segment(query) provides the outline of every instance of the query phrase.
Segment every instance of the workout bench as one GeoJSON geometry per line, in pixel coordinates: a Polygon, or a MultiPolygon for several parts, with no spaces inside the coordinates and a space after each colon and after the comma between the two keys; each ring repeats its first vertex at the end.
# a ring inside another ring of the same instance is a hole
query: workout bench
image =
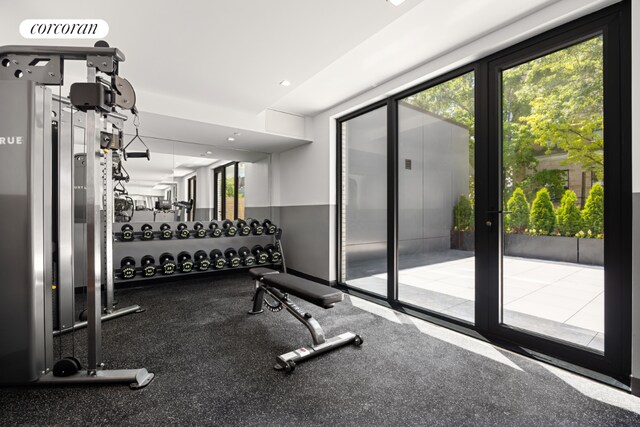
{"type": "Polygon", "coordinates": [[[268,268],[254,268],[249,271],[255,281],[256,289],[253,301],[253,309],[248,314],[258,314],[263,312],[263,303],[270,311],[277,312],[285,308],[297,319],[305,325],[312,335],[313,345],[303,347],[281,355],[276,358],[277,362],[274,369],[292,372],[295,368],[296,364],[325,352],[333,350],[351,343],[360,346],[364,340],[358,335],[348,332],[327,339],[321,326],[310,314],[305,312],[290,299],[289,295],[293,295],[326,309],[331,308],[337,303],[342,302],[344,294],[339,290],[323,285],[286,273],[286,266],[284,274],[268,268]],[[265,296],[273,300],[272,302],[268,301],[265,296]]]}

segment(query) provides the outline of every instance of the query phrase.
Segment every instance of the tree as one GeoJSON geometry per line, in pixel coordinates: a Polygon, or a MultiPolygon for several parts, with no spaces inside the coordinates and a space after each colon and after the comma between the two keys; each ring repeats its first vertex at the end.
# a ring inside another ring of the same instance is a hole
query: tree
{"type": "Polygon", "coordinates": [[[548,234],[554,231],[556,224],[556,219],[553,204],[552,204],[549,192],[546,188],[542,188],[537,192],[536,197],[531,206],[530,219],[530,223],[531,227],[542,234],[548,234]]]}
{"type": "Polygon", "coordinates": [[[582,221],[580,209],[577,206],[577,196],[573,190],[566,190],[562,198],[561,203],[556,213],[557,215],[557,225],[562,236],[573,236],[582,229],[582,221]]]}
{"type": "Polygon", "coordinates": [[[505,224],[508,230],[525,230],[529,225],[530,207],[525,194],[523,190],[518,187],[514,191],[507,203],[507,210],[513,213],[505,215],[505,224]]]}
{"type": "Polygon", "coordinates": [[[583,229],[588,232],[590,231],[596,236],[604,233],[604,187],[599,183],[597,183],[592,186],[584,208],[582,212],[583,229]]]}
{"type": "Polygon", "coordinates": [[[467,231],[473,228],[474,222],[474,216],[473,207],[467,197],[463,195],[461,195],[458,200],[458,201],[454,207],[454,225],[458,231],[467,231]]]}

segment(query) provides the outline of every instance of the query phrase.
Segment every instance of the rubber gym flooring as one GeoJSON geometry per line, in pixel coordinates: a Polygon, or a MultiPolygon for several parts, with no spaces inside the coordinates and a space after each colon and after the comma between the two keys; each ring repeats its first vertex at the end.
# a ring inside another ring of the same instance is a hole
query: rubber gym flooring
{"type": "MultiPolygon", "coordinates": [[[[291,375],[273,370],[275,356],[310,342],[308,331],[286,312],[248,316],[253,285],[245,274],[219,279],[176,282],[119,290],[117,296],[121,307],[134,303],[143,304],[147,311],[104,323],[103,335],[104,358],[109,368],[146,368],[157,376],[147,388],[134,391],[123,385],[49,387],[27,386],[0,389],[0,425],[152,425],[304,426],[313,425],[394,426],[404,425],[445,426],[607,426],[640,425],[640,409],[632,408],[637,399],[622,392],[561,371],[559,375],[535,361],[354,298],[326,310],[301,302],[321,323],[329,337],[349,330],[363,335],[363,347],[348,346],[299,365],[291,375]],[[598,393],[628,403],[635,412],[588,397],[584,384],[598,393]]],[[[75,333],[76,353],[84,360],[85,332],[75,333]]],[[[65,335],[62,346],[70,352],[72,335],[65,335]]]]}

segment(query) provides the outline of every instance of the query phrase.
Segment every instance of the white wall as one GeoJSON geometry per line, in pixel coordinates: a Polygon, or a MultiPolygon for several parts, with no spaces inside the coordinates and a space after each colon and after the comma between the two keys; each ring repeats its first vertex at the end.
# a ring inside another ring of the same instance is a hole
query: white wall
{"type": "Polygon", "coordinates": [[[245,163],[245,207],[267,207],[271,206],[271,185],[269,172],[270,158],[269,157],[253,163],[245,163]]]}

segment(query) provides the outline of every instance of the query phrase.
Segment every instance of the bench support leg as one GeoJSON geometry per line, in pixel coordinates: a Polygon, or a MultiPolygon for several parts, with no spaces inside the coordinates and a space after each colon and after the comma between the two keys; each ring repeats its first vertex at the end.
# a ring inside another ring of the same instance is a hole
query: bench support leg
{"type": "Polygon", "coordinates": [[[256,291],[253,298],[253,306],[252,310],[247,313],[254,315],[262,313],[264,311],[262,307],[264,302],[264,290],[260,282],[256,280],[256,291]]]}
{"type": "MultiPolygon", "coordinates": [[[[353,343],[359,346],[362,344],[362,338],[354,333],[349,332],[327,339],[321,326],[310,314],[304,311],[289,299],[287,295],[272,287],[261,286],[256,293],[256,299],[261,289],[260,300],[264,299],[264,293],[280,303],[297,319],[310,331],[314,345],[303,347],[276,357],[277,364],[273,367],[278,370],[285,370],[290,372],[295,368],[296,364],[315,356],[344,346],[353,343]]],[[[254,311],[255,309],[255,300],[254,302],[254,311]]]]}

